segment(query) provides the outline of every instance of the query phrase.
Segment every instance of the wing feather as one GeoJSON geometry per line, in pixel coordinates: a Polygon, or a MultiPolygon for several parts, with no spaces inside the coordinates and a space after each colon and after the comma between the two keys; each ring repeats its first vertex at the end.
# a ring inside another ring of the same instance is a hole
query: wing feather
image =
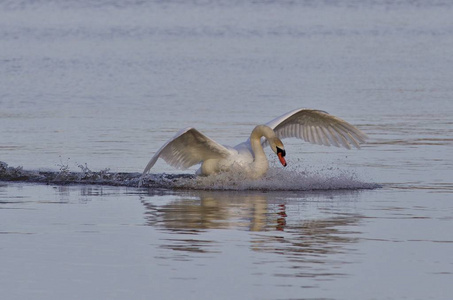
{"type": "Polygon", "coordinates": [[[326,137],[327,138],[327,142],[326,144],[328,147],[329,143],[337,147],[339,147],[339,145],[338,143],[332,135],[333,134],[329,131],[329,127],[321,127],[321,129],[326,137]]]}
{"type": "Polygon", "coordinates": [[[144,169],[143,174],[144,175],[151,169],[159,158],[163,158],[168,164],[177,168],[184,169],[188,168],[205,160],[212,159],[224,158],[230,155],[229,150],[203,134],[196,129],[188,127],[180,131],[171,139],[164,144],[155,154],[144,169]]]}
{"type": "Polygon", "coordinates": [[[308,128],[306,127],[302,127],[304,126],[300,127],[303,129],[303,139],[306,141],[308,141],[308,128]]]}
{"type": "Polygon", "coordinates": [[[322,145],[329,146],[329,143],[327,138],[322,130],[322,128],[320,127],[316,127],[317,134],[320,138],[320,140],[322,144],[322,145]]]}
{"type": "MultiPolygon", "coordinates": [[[[265,124],[272,128],[280,139],[291,137],[299,138],[311,143],[328,146],[332,145],[338,147],[343,147],[349,149],[353,146],[360,149],[360,144],[366,141],[367,136],[357,128],[349,123],[335,116],[331,115],[324,111],[309,109],[299,109],[287,113],[265,124]]],[[[268,144],[265,140],[263,144],[268,144]]]]}

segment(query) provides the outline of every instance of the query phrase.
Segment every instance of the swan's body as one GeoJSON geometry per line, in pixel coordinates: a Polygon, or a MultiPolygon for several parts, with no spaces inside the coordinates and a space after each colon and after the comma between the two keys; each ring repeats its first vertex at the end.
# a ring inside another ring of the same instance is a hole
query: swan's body
{"type": "Polygon", "coordinates": [[[359,144],[365,141],[366,135],[354,126],[341,119],[320,110],[304,109],[297,109],[281,116],[263,125],[256,126],[248,140],[234,147],[223,146],[193,128],[189,127],[181,130],[170,140],[161,147],[150,160],[143,172],[143,177],[152,168],[159,157],[163,158],[167,163],[175,167],[184,169],[197,164],[202,163],[196,175],[209,175],[227,171],[234,167],[242,169],[251,178],[260,178],[267,172],[269,165],[263,147],[269,144],[271,148],[278,156],[282,165],[286,166],[284,146],[280,139],[291,137],[299,138],[311,143],[329,146],[333,145],[339,147],[351,148],[351,144],[357,148],[360,148],[359,144]]]}

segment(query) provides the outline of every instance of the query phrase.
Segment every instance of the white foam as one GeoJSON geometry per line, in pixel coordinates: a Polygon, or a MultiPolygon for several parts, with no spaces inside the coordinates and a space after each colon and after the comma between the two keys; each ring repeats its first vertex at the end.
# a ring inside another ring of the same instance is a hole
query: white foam
{"type": "Polygon", "coordinates": [[[302,191],[321,190],[343,190],[370,189],[379,188],[378,184],[365,182],[359,179],[357,175],[352,171],[347,171],[333,168],[317,170],[291,170],[279,168],[271,168],[265,177],[257,180],[249,179],[245,175],[239,171],[235,171],[206,177],[186,178],[182,178],[173,183],[175,188],[197,189],[210,190],[264,190],[268,191],[281,190],[289,191],[294,190],[302,191]]]}

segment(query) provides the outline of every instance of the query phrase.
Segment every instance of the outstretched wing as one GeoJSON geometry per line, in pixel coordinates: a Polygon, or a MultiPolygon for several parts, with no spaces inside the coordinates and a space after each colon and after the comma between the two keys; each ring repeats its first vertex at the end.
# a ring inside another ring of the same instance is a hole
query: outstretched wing
{"type": "Polygon", "coordinates": [[[324,111],[309,109],[297,109],[281,116],[265,124],[272,128],[280,139],[291,137],[299,138],[311,143],[328,146],[332,145],[339,147],[351,148],[351,144],[357,148],[361,148],[359,144],[364,142],[367,137],[362,131],[347,122],[324,111]]]}
{"type": "Polygon", "coordinates": [[[223,158],[231,154],[228,149],[193,128],[188,127],[180,131],[170,140],[163,145],[155,154],[144,169],[143,174],[144,176],[153,166],[159,157],[163,158],[168,164],[177,168],[184,169],[208,159],[223,158]]]}

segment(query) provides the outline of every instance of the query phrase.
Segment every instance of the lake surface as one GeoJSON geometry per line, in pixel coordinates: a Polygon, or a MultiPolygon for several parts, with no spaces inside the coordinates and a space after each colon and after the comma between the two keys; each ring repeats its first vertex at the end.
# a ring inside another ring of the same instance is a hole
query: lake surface
{"type": "Polygon", "coordinates": [[[383,1],[301,2],[279,1],[26,1],[0,2],[0,162],[0,298],[9,299],[450,299],[453,292],[453,57],[453,4],[447,1],[399,1],[393,4],[383,1]],[[271,165],[267,178],[250,182],[227,176],[199,179],[188,176],[197,169],[175,170],[160,159],[151,171],[154,184],[137,188],[138,177],[152,155],[181,128],[192,126],[221,143],[233,146],[247,139],[255,125],[265,123],[286,112],[301,107],[321,109],[353,123],[370,137],[359,151],[312,145],[293,139],[284,140],[288,167],[281,167],[267,148],[271,165]]]}

